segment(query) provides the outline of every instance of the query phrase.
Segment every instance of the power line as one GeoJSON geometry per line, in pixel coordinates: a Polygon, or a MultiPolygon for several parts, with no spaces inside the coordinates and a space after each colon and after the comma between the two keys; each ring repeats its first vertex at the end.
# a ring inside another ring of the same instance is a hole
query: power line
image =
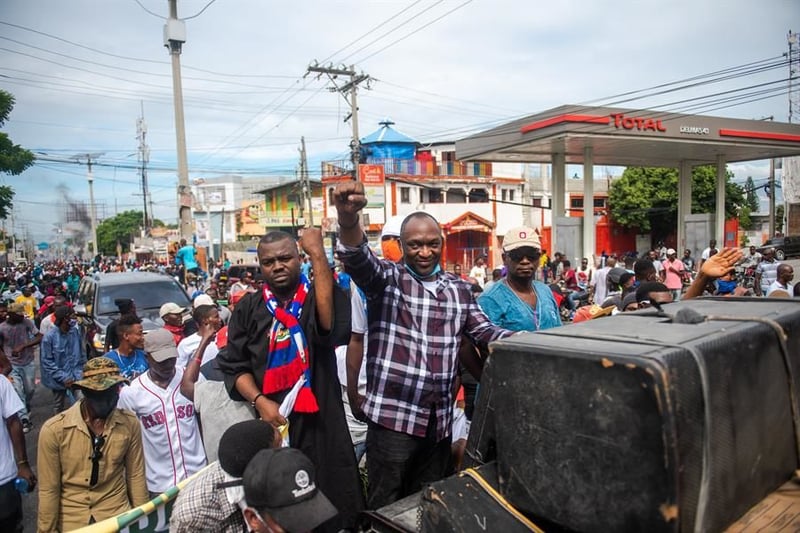
{"type": "Polygon", "coordinates": [[[186,21],[198,17],[204,12],[214,3],[217,1],[215,0],[210,0],[199,12],[195,14],[188,17],[184,17],[182,20],[186,21]]]}
{"type": "Polygon", "coordinates": [[[166,17],[165,17],[154,12],[145,7],[140,1],[141,0],[134,0],[145,12],[153,16],[166,21],[166,17]]]}

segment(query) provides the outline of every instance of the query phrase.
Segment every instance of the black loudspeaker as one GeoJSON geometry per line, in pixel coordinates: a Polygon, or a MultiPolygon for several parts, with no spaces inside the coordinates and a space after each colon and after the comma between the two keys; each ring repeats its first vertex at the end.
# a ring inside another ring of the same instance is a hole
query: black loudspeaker
{"type": "Polygon", "coordinates": [[[484,371],[466,452],[469,466],[496,459],[500,491],[512,505],[535,519],[539,517],[562,528],[580,531],[720,531],[787,480],[798,466],[797,388],[800,369],[800,301],[720,298],[679,302],[663,306],[667,316],[656,316],[653,309],[614,316],[540,332],[519,335],[494,343],[484,371]]]}
{"type": "Polygon", "coordinates": [[[507,503],[498,490],[497,468],[493,462],[481,467],[469,470],[430,485],[422,491],[420,503],[421,516],[420,527],[421,533],[468,533],[482,531],[504,533],[543,531],[526,517],[507,503]]]}

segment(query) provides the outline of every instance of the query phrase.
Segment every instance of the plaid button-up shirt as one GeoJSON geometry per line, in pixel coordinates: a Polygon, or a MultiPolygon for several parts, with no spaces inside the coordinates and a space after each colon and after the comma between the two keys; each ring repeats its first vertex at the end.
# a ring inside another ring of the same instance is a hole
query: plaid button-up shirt
{"type": "Polygon", "coordinates": [[[453,388],[458,362],[458,353],[463,334],[480,346],[514,333],[492,324],[474,300],[469,284],[451,274],[438,273],[433,281],[423,283],[412,276],[403,266],[376,258],[365,242],[359,247],[338,246],[338,254],[353,280],[366,294],[368,302],[367,392],[363,410],[372,421],[386,428],[420,437],[425,437],[432,409],[436,419],[436,439],[440,440],[450,435],[454,399],[453,388]]]}

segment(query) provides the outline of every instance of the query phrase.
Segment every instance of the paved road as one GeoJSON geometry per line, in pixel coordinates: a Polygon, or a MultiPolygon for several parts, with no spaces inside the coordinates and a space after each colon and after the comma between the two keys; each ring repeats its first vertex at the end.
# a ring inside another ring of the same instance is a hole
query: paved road
{"type": "MultiPolygon", "coordinates": [[[[37,465],[37,445],[39,433],[41,426],[52,414],[51,392],[40,384],[37,384],[31,407],[31,420],[34,425],[33,430],[25,435],[28,458],[37,476],[39,472],[37,465]]],[[[35,532],[38,503],[38,490],[23,496],[23,523],[25,532],[35,532]]],[[[36,359],[38,363],[38,350],[37,348],[36,359]]],[[[37,378],[38,376],[38,364],[37,366],[37,378]]]]}

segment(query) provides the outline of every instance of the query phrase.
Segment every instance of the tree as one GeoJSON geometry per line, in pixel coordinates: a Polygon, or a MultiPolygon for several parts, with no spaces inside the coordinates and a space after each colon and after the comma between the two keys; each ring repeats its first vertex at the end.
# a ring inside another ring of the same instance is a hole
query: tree
{"type": "MultiPolygon", "coordinates": [[[[612,183],[609,195],[610,213],[613,220],[624,227],[637,228],[643,232],[652,232],[655,238],[662,238],[673,232],[677,224],[678,184],[678,170],[673,168],[639,167],[628,167],[621,178],[612,183]]],[[[692,171],[692,213],[710,213],[716,211],[716,169],[712,166],[697,166],[692,171]]],[[[745,200],[742,188],[731,181],[733,174],[728,171],[726,185],[726,218],[736,217],[745,200]]]]}
{"type": "Polygon", "coordinates": [[[746,180],[744,190],[745,188],[746,200],[745,204],[748,209],[750,213],[757,213],[760,208],[760,204],[755,186],[752,177],[748,176],[746,180]]]}
{"type": "MultiPolygon", "coordinates": [[[[121,246],[123,253],[130,251],[130,246],[134,237],[138,235],[141,229],[143,222],[143,212],[132,210],[120,213],[113,217],[105,220],[97,226],[97,232],[98,250],[101,254],[108,255],[116,255],[116,248],[118,241],[121,246]]],[[[160,220],[153,220],[153,226],[164,225],[160,220]]]]}
{"type": "MultiPolygon", "coordinates": [[[[35,158],[31,152],[13,143],[6,133],[0,132],[0,172],[13,175],[18,175],[33,164],[35,158]]],[[[3,184],[0,188],[0,219],[6,219],[13,207],[14,190],[10,187],[3,184]]],[[[0,127],[5,124],[13,108],[15,101],[13,95],[0,89],[0,127]]]]}

